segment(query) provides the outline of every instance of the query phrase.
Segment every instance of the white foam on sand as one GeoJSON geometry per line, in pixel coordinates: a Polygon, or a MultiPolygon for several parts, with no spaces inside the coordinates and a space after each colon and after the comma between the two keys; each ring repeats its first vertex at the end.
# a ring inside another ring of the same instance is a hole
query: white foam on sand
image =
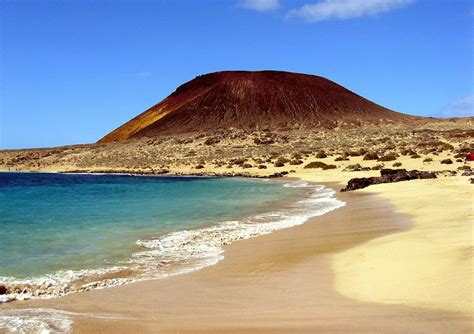
{"type": "Polygon", "coordinates": [[[14,300],[24,300],[34,298],[39,298],[46,299],[65,295],[72,292],[85,291],[94,288],[102,288],[120,285],[133,281],[129,278],[113,278],[85,283],[73,291],[70,286],[71,282],[75,282],[92,277],[98,277],[119,272],[129,268],[125,266],[113,266],[115,267],[93,269],[75,270],[62,270],[43,276],[24,279],[17,279],[13,277],[0,277],[0,283],[5,285],[14,292],[0,296],[0,303],[8,302],[14,300]]]}
{"type": "Polygon", "coordinates": [[[307,182],[303,181],[293,181],[295,182],[286,183],[282,186],[289,188],[305,188],[309,186],[309,184],[307,182]]]}
{"type": "Polygon", "coordinates": [[[42,334],[70,333],[72,330],[73,319],[81,317],[103,319],[135,319],[137,318],[123,317],[119,315],[109,314],[83,313],[74,312],[45,308],[27,308],[25,309],[13,309],[0,312],[0,333],[42,334]]]}
{"type": "Polygon", "coordinates": [[[282,229],[293,227],[302,224],[313,217],[322,215],[345,205],[342,201],[334,198],[335,190],[321,186],[312,186],[305,182],[297,181],[283,185],[287,187],[305,187],[312,188],[309,197],[299,201],[284,210],[274,211],[259,215],[240,221],[227,221],[211,227],[194,230],[189,230],[174,232],[156,239],[136,241],[140,245],[149,250],[134,254],[132,262],[151,270],[147,272],[146,277],[160,277],[192,271],[215,264],[224,258],[224,246],[238,240],[247,239],[266,234],[282,229]],[[157,265],[164,266],[178,263],[187,264],[183,266],[174,266],[173,270],[164,272],[155,269],[157,265]]]}
{"type": "Polygon", "coordinates": [[[15,310],[4,311],[0,313],[0,333],[14,333],[37,334],[69,333],[71,330],[72,321],[68,312],[56,310],[44,309],[23,309],[15,310]]]}
{"type": "Polygon", "coordinates": [[[69,293],[120,285],[138,280],[164,278],[173,275],[194,271],[217,263],[224,258],[224,246],[238,240],[248,239],[275,231],[303,224],[310,218],[321,215],[346,205],[334,197],[335,191],[324,186],[318,185],[311,185],[302,181],[296,181],[283,184],[286,187],[308,188],[310,194],[305,198],[290,205],[283,210],[277,210],[258,215],[239,221],[226,221],[210,227],[194,230],[188,230],[173,232],[154,239],[136,241],[144,250],[136,253],[123,265],[110,268],[73,271],[59,271],[53,274],[41,277],[22,280],[0,276],[0,282],[5,283],[8,288],[15,287],[15,292],[1,296],[0,303],[18,299],[41,298],[50,298],[64,295],[69,293]],[[125,269],[131,269],[134,273],[133,277],[120,278],[120,271],[125,269]],[[110,278],[113,273],[117,273],[116,278],[110,278]],[[77,285],[78,281],[88,282],[77,285]],[[106,274],[110,277],[103,279],[106,274]]]}

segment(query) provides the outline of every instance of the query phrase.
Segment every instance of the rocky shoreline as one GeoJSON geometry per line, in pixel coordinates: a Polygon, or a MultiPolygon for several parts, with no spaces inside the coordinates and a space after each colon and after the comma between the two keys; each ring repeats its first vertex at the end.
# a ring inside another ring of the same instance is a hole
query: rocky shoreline
{"type": "Polygon", "coordinates": [[[429,172],[414,170],[408,171],[405,169],[380,169],[380,177],[356,178],[350,179],[345,188],[341,189],[341,192],[352,191],[365,188],[375,184],[388,183],[398,182],[419,179],[432,179],[437,177],[435,172],[429,172]]]}

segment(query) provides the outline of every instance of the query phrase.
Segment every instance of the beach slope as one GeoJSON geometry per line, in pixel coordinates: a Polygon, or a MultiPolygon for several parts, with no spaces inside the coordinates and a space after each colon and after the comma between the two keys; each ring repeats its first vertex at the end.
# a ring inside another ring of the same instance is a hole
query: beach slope
{"type": "MultiPolygon", "coordinates": [[[[19,308],[56,310],[67,311],[63,316],[71,321],[75,333],[114,333],[159,332],[168,333],[257,332],[268,333],[289,332],[312,333],[316,332],[453,333],[466,333],[472,330],[472,312],[468,312],[471,301],[458,297],[463,295],[468,297],[472,291],[468,283],[470,263],[459,251],[468,241],[468,230],[459,231],[457,217],[448,228],[441,229],[440,238],[447,241],[441,250],[443,265],[433,265],[434,255],[431,239],[421,240],[423,235],[430,230],[429,224],[441,224],[443,208],[439,203],[445,194],[444,180],[423,180],[373,187],[378,194],[368,191],[339,194],[338,198],[346,202],[346,206],[312,220],[303,225],[256,238],[233,243],[225,249],[225,259],[216,265],[196,272],[167,279],[135,283],[124,286],[75,294],[52,300],[35,300],[4,305],[5,311],[21,316],[19,308]],[[421,208],[429,204],[431,210],[420,211],[426,216],[427,227],[417,218],[421,208]],[[465,284],[446,284],[445,278],[453,276],[465,284]],[[432,202],[428,203],[419,193],[429,192],[432,202]],[[417,234],[419,247],[426,250],[420,254],[413,239],[417,234]],[[397,249],[381,250],[381,245],[394,245],[397,249]],[[396,195],[389,195],[404,187],[408,189],[396,195]],[[431,266],[435,267],[435,272],[424,271],[431,266]],[[460,256],[458,261],[453,260],[455,254],[460,256]],[[424,274],[430,276],[426,283],[424,274]],[[427,294],[428,289],[436,294],[427,294]]],[[[451,210],[465,212],[470,209],[465,201],[449,202],[451,210]]],[[[463,185],[449,182],[447,189],[457,193],[463,185]]],[[[308,174],[301,174],[301,178],[312,179],[308,174]]]]}

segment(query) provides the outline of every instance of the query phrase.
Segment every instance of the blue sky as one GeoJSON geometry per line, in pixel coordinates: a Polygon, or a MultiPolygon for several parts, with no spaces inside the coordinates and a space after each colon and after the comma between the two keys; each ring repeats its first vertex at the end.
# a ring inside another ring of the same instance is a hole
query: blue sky
{"type": "Polygon", "coordinates": [[[12,1],[0,0],[1,37],[0,84],[0,148],[40,147],[93,142],[165,97],[179,85],[201,74],[214,71],[239,69],[252,70],[273,69],[308,73],[324,76],[382,105],[401,112],[428,116],[464,116],[473,114],[473,30],[474,10],[469,1],[443,0],[234,0],[104,1],[12,1]]]}

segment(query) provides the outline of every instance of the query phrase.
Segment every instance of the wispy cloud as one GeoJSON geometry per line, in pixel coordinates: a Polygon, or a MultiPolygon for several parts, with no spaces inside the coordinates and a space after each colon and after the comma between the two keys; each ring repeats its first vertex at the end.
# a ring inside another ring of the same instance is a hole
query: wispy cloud
{"type": "Polygon", "coordinates": [[[443,117],[463,117],[474,116],[474,95],[471,95],[451,102],[441,113],[443,117]]]}
{"type": "Polygon", "coordinates": [[[251,10],[262,12],[273,11],[279,8],[280,6],[279,0],[242,0],[237,3],[239,7],[251,10]]]}
{"type": "Polygon", "coordinates": [[[311,4],[307,4],[303,6],[289,11],[286,17],[300,17],[308,21],[316,22],[333,19],[345,20],[365,16],[374,15],[390,11],[394,9],[406,6],[414,2],[414,0],[324,0],[311,4]]]}

